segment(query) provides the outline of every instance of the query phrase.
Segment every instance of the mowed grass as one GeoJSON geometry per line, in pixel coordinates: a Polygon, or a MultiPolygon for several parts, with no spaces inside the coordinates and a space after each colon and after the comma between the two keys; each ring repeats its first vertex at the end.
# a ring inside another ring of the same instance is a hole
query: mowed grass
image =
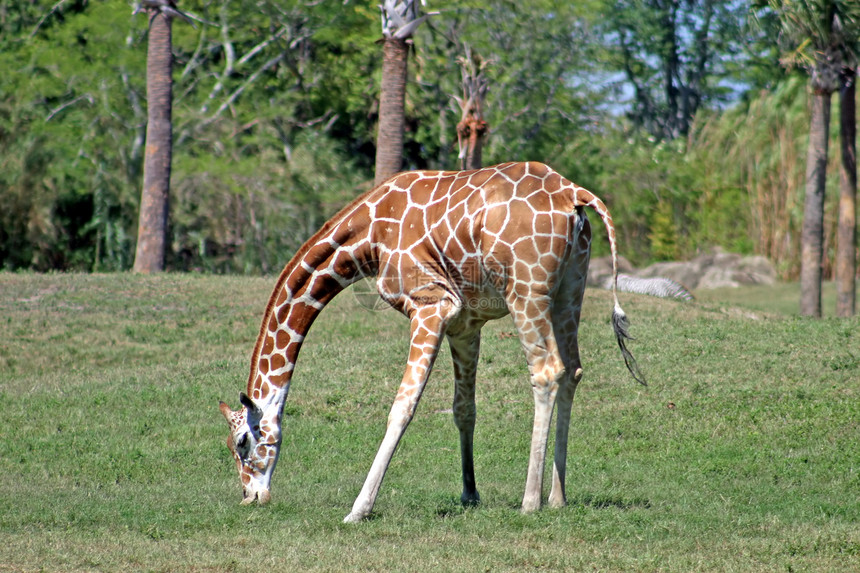
{"type": "Polygon", "coordinates": [[[0,275],[0,571],[577,571],[853,571],[860,559],[860,320],[803,320],[781,312],[797,288],[780,286],[745,310],[712,299],[689,304],[621,294],[637,340],[630,345],[650,383],[641,388],[626,373],[610,330],[611,295],[594,289],[587,292],[580,345],[586,376],[575,399],[570,445],[568,508],[522,515],[518,510],[524,488],[533,406],[525,361],[508,318],[489,324],[484,331],[478,380],[477,477],[483,503],[478,508],[461,508],[457,434],[449,411],[453,385],[449,351],[443,351],[415,418],[393,460],[371,519],[358,525],[342,525],[375,454],[404,365],[408,342],[406,319],[392,311],[368,312],[346,291],[320,315],[302,351],[286,410],[284,442],[269,507],[241,507],[238,480],[224,441],[228,432],[216,405],[221,398],[237,408],[262,312],[275,279],[170,275],[0,275]]]}

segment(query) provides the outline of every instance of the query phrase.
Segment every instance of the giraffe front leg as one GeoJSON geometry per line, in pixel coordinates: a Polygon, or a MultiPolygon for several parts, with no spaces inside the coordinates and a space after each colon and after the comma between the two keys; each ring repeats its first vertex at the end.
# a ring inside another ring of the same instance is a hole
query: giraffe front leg
{"type": "Polygon", "coordinates": [[[454,366],[455,388],[453,407],[454,422],[459,430],[463,487],[461,502],[466,506],[476,505],[481,501],[477,490],[474,471],[473,442],[476,417],[475,396],[475,385],[480,343],[480,332],[472,334],[457,337],[449,336],[449,342],[454,366]]]}
{"type": "Polygon", "coordinates": [[[403,385],[389,415],[386,432],[373,463],[362,488],[354,503],[351,512],[344,518],[344,523],[356,523],[367,517],[372,510],[388,466],[395,450],[412,417],[409,411],[413,412],[418,400],[401,401],[399,397],[403,390],[403,385]]]}
{"type": "Polygon", "coordinates": [[[431,314],[419,311],[413,316],[411,343],[409,358],[405,374],[390,412],[385,435],[363,486],[353,505],[351,512],[344,519],[345,524],[359,522],[368,516],[372,510],[384,477],[395,450],[406,429],[413,417],[439,348],[445,320],[437,313],[431,314]]]}

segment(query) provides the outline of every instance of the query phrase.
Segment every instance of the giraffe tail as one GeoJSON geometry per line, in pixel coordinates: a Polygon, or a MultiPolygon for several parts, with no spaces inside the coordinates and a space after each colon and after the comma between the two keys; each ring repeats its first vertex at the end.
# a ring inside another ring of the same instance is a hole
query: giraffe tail
{"type": "Polygon", "coordinates": [[[605,204],[595,195],[581,187],[577,187],[575,193],[575,205],[580,206],[588,206],[595,210],[600,217],[606,229],[610,245],[612,268],[612,274],[611,289],[614,301],[614,307],[611,320],[612,327],[619,347],[626,366],[634,379],[641,384],[647,386],[645,378],[632,354],[627,347],[627,340],[635,340],[629,333],[630,324],[625,312],[621,307],[618,298],[618,265],[617,261],[618,257],[615,230],[611,215],[605,204]]]}
{"type": "Polygon", "coordinates": [[[618,303],[616,296],[616,301],[611,320],[613,329],[626,366],[635,380],[641,384],[647,386],[647,383],[635,359],[626,346],[626,340],[635,340],[629,333],[629,321],[623,310],[618,303]]]}

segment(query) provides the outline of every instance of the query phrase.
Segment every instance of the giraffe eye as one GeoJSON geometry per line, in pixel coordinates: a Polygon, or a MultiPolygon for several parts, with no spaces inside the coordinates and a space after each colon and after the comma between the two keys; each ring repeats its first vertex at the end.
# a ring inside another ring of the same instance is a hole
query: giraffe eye
{"type": "Polygon", "coordinates": [[[243,458],[247,458],[250,450],[250,442],[248,433],[243,433],[236,442],[236,449],[238,454],[243,458]]]}

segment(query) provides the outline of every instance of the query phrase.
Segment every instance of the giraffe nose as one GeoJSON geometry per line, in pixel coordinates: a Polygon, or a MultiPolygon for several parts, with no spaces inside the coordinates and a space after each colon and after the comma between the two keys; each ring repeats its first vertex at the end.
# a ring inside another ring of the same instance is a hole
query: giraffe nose
{"type": "Polygon", "coordinates": [[[268,489],[263,489],[259,491],[254,491],[246,489],[243,493],[243,499],[240,505],[250,505],[256,502],[259,505],[265,505],[270,501],[271,495],[268,489]]]}

